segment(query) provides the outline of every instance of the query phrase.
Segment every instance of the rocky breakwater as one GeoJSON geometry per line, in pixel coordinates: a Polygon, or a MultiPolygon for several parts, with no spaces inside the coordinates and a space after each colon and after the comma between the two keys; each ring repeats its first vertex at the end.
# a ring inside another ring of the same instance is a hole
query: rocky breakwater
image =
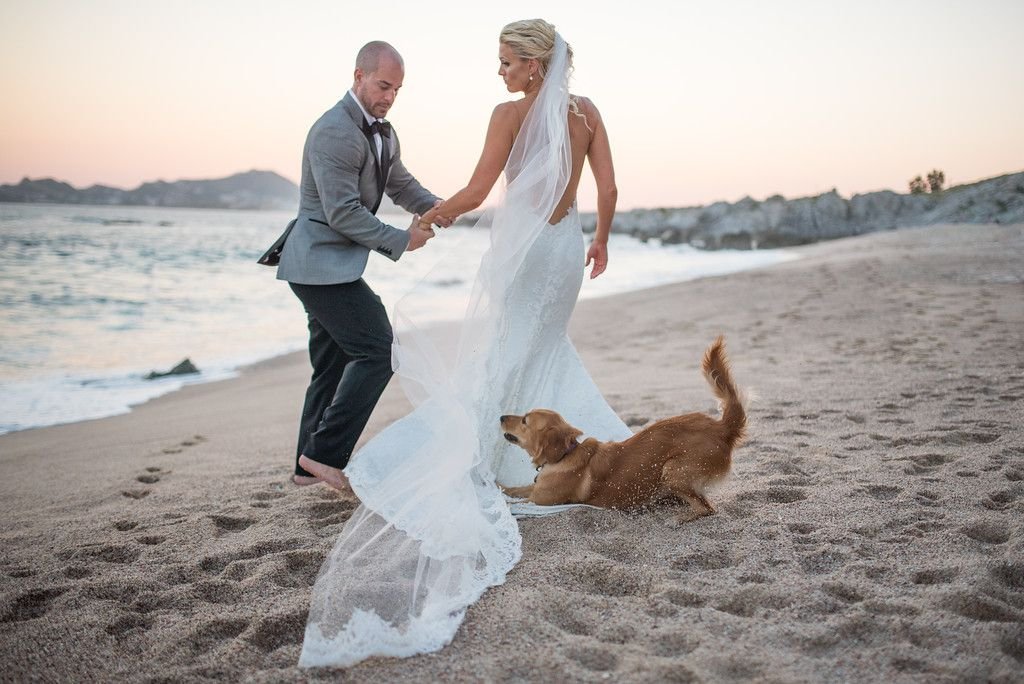
{"type": "MultiPolygon", "coordinates": [[[[711,249],[748,249],[783,247],[901,227],[953,223],[975,224],[1024,222],[1024,171],[953,187],[936,193],[910,194],[883,191],[861,194],[845,199],[834,190],[817,196],[787,200],[779,194],[760,201],[746,197],[734,203],[718,202],[706,206],[658,209],[637,209],[616,214],[613,232],[630,234],[643,240],[657,238],[666,244],[689,243],[696,247],[711,249]]],[[[593,232],[597,215],[589,213],[581,215],[584,231],[593,232]]]]}

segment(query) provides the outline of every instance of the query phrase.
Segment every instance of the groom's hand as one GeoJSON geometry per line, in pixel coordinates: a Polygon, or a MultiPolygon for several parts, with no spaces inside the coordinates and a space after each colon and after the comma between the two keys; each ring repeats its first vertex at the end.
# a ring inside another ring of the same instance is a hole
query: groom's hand
{"type": "Polygon", "coordinates": [[[409,235],[409,243],[406,251],[414,251],[425,245],[428,240],[434,236],[434,231],[430,228],[429,224],[421,224],[419,215],[414,215],[410,226],[407,231],[409,235]]]}
{"type": "MultiPolygon", "coordinates": [[[[442,227],[447,228],[453,224],[457,217],[449,217],[438,215],[432,216],[432,222],[442,227]]],[[[435,209],[443,204],[443,200],[437,200],[434,205],[435,209]]]]}

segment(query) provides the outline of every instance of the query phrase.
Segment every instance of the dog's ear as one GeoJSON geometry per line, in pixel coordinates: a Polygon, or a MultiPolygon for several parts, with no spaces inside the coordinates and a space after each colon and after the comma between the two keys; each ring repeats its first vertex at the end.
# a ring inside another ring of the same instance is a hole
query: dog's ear
{"type": "Polygon", "coordinates": [[[540,450],[541,460],[545,463],[555,463],[561,460],[567,453],[577,437],[583,434],[580,430],[568,425],[556,425],[546,429],[540,440],[541,446],[540,450]]]}

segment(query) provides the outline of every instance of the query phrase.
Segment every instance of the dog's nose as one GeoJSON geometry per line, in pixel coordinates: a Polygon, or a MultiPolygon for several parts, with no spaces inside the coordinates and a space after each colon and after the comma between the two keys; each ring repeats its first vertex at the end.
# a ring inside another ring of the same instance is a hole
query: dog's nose
{"type": "Polygon", "coordinates": [[[500,415],[499,421],[504,421],[504,420],[509,417],[506,415],[502,415],[501,417],[500,415]]]}

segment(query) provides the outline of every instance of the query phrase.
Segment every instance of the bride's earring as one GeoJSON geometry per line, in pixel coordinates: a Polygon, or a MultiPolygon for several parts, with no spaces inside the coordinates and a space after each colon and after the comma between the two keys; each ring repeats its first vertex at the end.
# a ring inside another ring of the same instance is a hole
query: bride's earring
{"type": "Polygon", "coordinates": [[[533,74],[530,74],[529,79],[530,82],[534,81],[533,80],[533,74]]]}

